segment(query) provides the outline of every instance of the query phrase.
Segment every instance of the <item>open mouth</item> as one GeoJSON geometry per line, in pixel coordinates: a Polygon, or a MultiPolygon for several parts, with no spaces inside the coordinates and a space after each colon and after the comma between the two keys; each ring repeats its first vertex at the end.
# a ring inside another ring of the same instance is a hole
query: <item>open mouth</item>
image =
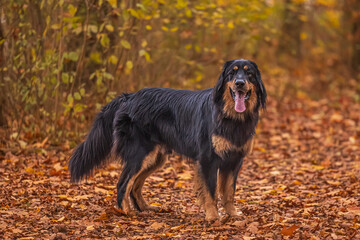
{"type": "Polygon", "coordinates": [[[246,93],[242,91],[233,91],[230,87],[229,89],[231,94],[234,100],[235,104],[235,111],[240,113],[245,111],[246,110],[245,101],[246,101],[250,98],[251,94],[251,89],[246,92],[246,93]]]}

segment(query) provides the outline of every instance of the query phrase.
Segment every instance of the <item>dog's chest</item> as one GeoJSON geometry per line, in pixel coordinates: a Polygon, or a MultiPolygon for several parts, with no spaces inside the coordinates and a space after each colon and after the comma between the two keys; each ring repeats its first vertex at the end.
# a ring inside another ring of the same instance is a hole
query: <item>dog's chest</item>
{"type": "Polygon", "coordinates": [[[235,145],[225,138],[221,136],[216,135],[212,135],[212,144],[214,148],[215,153],[222,157],[227,153],[230,152],[241,152],[245,155],[244,156],[251,153],[252,151],[253,146],[254,142],[254,137],[252,137],[241,146],[237,146],[235,145]]]}

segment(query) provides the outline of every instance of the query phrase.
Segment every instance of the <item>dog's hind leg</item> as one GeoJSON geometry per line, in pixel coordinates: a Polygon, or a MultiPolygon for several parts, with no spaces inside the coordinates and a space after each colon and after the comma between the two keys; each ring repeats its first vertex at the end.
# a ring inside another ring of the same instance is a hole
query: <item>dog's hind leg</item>
{"type": "Polygon", "coordinates": [[[125,196],[126,188],[126,186],[128,183],[131,175],[133,175],[133,171],[131,167],[127,165],[125,165],[122,172],[120,176],[120,178],[117,184],[117,203],[118,207],[122,209],[125,213],[130,214],[132,213],[131,210],[130,206],[129,201],[125,196]]]}
{"type": "Polygon", "coordinates": [[[124,168],[117,185],[117,202],[119,207],[127,214],[132,215],[133,213],[130,204],[130,193],[132,189],[135,180],[141,172],[148,167],[148,162],[155,158],[158,152],[158,146],[155,146],[152,151],[146,151],[142,148],[138,148],[134,154],[124,157],[125,164],[124,168]]]}
{"type": "Polygon", "coordinates": [[[132,190],[130,194],[132,200],[134,205],[137,209],[137,210],[142,211],[150,210],[157,211],[159,207],[148,205],[144,199],[141,192],[142,192],[142,188],[147,177],[148,177],[154,172],[161,167],[162,167],[165,162],[165,158],[164,154],[160,149],[154,159],[146,159],[146,162],[143,163],[143,170],[139,173],[134,182],[132,190]]]}
{"type": "Polygon", "coordinates": [[[208,221],[213,221],[220,218],[219,217],[217,206],[217,198],[216,193],[217,177],[218,167],[217,160],[215,159],[211,162],[197,162],[196,166],[195,177],[196,190],[198,191],[199,196],[199,201],[205,211],[206,215],[205,219],[208,221]]]}
{"type": "Polygon", "coordinates": [[[236,187],[236,182],[238,173],[242,165],[243,161],[242,157],[240,162],[230,163],[225,163],[220,167],[219,176],[219,190],[221,197],[221,201],[223,206],[226,213],[227,214],[231,216],[237,216],[237,212],[235,207],[234,204],[234,198],[236,187]]]}

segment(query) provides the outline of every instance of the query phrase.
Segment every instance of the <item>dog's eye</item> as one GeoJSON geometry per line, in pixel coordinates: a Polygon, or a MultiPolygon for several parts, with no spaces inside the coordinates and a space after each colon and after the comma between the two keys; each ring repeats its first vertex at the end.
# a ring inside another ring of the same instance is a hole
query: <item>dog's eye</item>
{"type": "Polygon", "coordinates": [[[249,78],[253,77],[253,74],[251,72],[247,72],[247,74],[249,78]]]}

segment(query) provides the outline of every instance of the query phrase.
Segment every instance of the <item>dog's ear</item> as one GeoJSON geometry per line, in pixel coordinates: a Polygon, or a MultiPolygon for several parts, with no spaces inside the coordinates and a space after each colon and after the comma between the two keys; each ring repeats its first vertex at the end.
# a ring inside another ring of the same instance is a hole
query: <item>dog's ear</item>
{"type": "Polygon", "coordinates": [[[262,108],[266,108],[266,101],[267,95],[266,90],[261,78],[261,74],[256,63],[251,61],[249,61],[254,67],[256,71],[256,78],[258,85],[259,90],[257,96],[258,94],[258,101],[259,101],[262,108]]]}
{"type": "Polygon", "coordinates": [[[224,65],[221,73],[217,82],[217,83],[214,88],[213,97],[215,103],[216,103],[222,100],[224,89],[225,81],[228,76],[228,69],[232,64],[235,60],[230,60],[232,61],[226,61],[224,65]]]}

